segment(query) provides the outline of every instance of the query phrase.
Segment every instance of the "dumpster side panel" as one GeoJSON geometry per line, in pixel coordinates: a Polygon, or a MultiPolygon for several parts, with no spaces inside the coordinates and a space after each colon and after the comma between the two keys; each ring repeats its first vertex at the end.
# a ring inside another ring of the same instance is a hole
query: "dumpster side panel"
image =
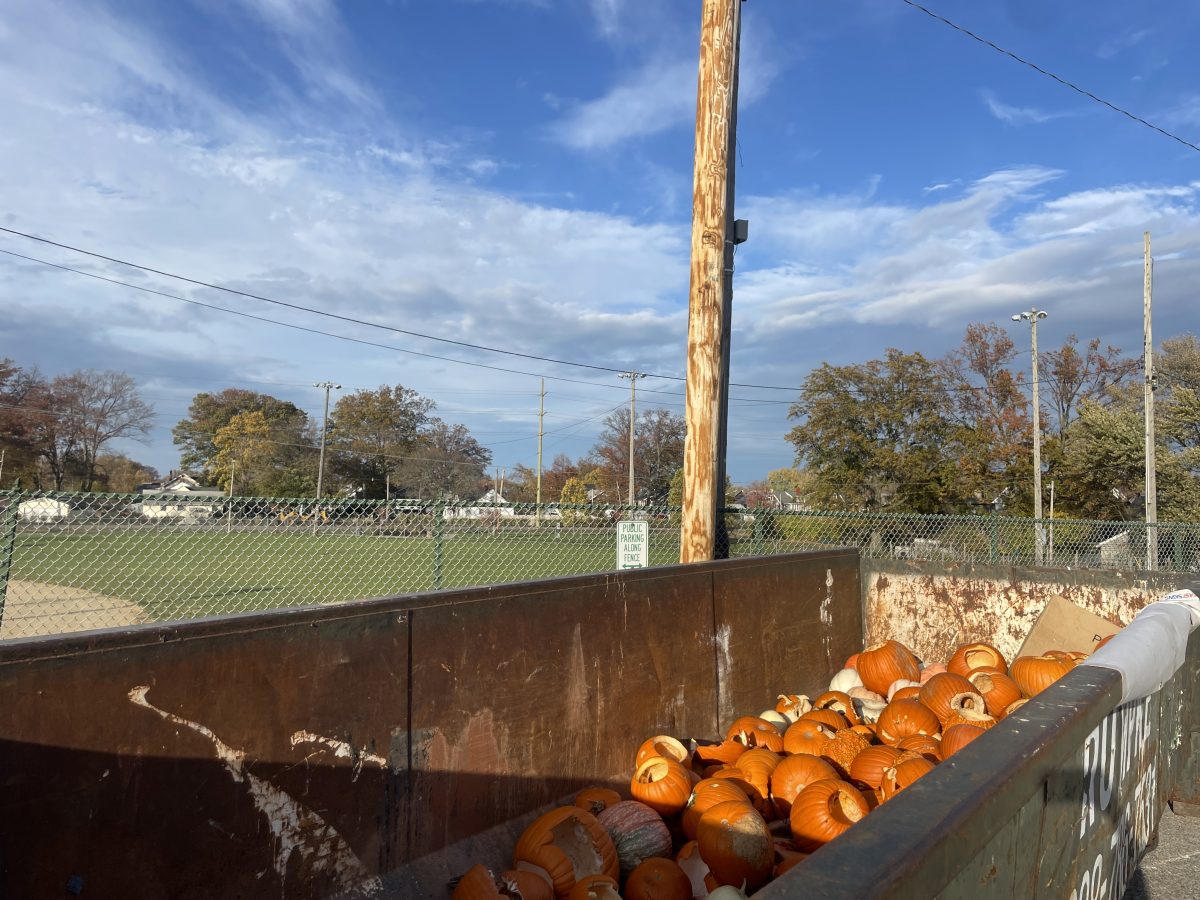
{"type": "MultiPolygon", "coordinates": [[[[367,895],[380,892],[382,874],[394,874],[409,896],[444,896],[447,875],[460,875],[469,859],[505,865],[521,818],[591,782],[627,785],[637,743],[656,732],[707,738],[718,732],[718,695],[724,678],[734,697],[749,697],[767,658],[800,689],[829,679],[825,661],[858,648],[862,621],[851,580],[858,554],[848,551],[723,561],[472,589],[3,643],[0,657],[0,897],[60,896],[69,889],[122,898],[249,896],[323,897],[358,888],[367,895]],[[730,620],[736,637],[719,653],[715,625],[730,620]],[[723,592],[719,615],[714,594],[718,582],[723,592]]],[[[760,680],[753,694],[756,703],[769,692],[760,680]]]]}
{"type": "Polygon", "coordinates": [[[587,784],[607,782],[627,790],[637,742],[654,734],[707,736],[715,732],[716,678],[713,662],[711,573],[673,573],[668,577],[614,580],[602,591],[591,585],[559,587],[542,592],[414,611],[413,704],[412,737],[415,799],[424,816],[413,824],[412,857],[419,857],[508,820],[587,784]]]}
{"type": "Polygon", "coordinates": [[[252,895],[291,888],[329,892],[366,879],[376,867],[404,856],[403,832],[377,825],[381,818],[407,819],[402,760],[394,758],[393,746],[407,727],[407,623],[393,614],[279,627],[246,627],[181,641],[168,629],[154,629],[162,641],[0,665],[0,694],[5,700],[0,758],[0,812],[6,825],[0,844],[0,895],[18,897],[61,896],[73,878],[89,895],[122,897],[252,895]],[[344,702],[350,691],[360,694],[355,705],[344,702]]]}
{"type": "Polygon", "coordinates": [[[778,694],[823,690],[848,656],[862,649],[862,607],[858,562],[844,554],[814,554],[804,567],[773,567],[768,559],[758,560],[758,564],[714,573],[715,632],[719,678],[720,729],[727,729],[736,717],[774,707],[778,694]]]}

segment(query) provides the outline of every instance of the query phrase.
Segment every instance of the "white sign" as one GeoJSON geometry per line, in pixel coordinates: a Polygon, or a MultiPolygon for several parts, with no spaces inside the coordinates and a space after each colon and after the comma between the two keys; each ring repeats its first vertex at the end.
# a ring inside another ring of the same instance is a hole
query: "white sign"
{"type": "Polygon", "coordinates": [[[617,523],[617,565],[619,569],[641,568],[648,566],[648,523],[644,521],[623,521],[617,523]]]}

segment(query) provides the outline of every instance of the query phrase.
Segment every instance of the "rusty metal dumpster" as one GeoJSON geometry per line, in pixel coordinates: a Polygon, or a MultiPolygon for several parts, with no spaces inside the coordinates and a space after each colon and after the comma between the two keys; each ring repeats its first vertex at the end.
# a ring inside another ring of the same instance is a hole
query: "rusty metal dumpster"
{"type": "MultiPolygon", "coordinates": [[[[824,685],[846,656],[861,648],[864,625],[858,554],[841,551],[726,561],[363,601],[330,606],[0,644],[0,897],[447,897],[446,882],[478,860],[505,862],[517,835],[533,816],[585,784],[628,785],[630,741],[658,732],[715,737],[742,711],[761,708],[775,693],[824,685]]],[[[1109,896],[1154,832],[1163,800],[1195,801],[1197,647],[1193,641],[1184,670],[1156,698],[1114,711],[1120,688],[1117,673],[1079,668],[1025,707],[1019,721],[1001,724],[844,836],[762,891],[763,897],[833,896],[1109,896]]]]}

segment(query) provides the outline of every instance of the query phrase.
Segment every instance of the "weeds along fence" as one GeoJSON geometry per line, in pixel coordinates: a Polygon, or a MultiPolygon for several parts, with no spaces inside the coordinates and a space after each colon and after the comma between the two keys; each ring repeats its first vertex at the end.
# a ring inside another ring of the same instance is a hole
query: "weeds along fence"
{"type": "MultiPolygon", "coordinates": [[[[613,570],[617,569],[616,522],[632,518],[647,522],[649,565],[676,563],[679,551],[679,508],[545,504],[541,506],[410,500],[364,501],[224,497],[180,494],[138,495],[0,492],[0,639],[339,601],[392,594],[613,570]]],[[[869,557],[949,560],[1027,566],[1043,566],[1145,569],[1147,532],[1143,523],[980,517],[729,509],[724,514],[732,555],[760,555],[836,546],[854,546],[869,557]]],[[[1200,523],[1171,523],[1155,527],[1159,569],[1184,572],[1200,569],[1200,523]]]]}

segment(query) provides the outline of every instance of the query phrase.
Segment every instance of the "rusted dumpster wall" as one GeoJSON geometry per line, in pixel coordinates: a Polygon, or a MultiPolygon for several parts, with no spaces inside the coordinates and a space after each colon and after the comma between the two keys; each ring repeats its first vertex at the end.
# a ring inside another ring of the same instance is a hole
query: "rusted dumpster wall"
{"type": "Polygon", "coordinates": [[[1081,900],[1122,897],[1142,854],[1153,841],[1166,802],[1195,792],[1195,759],[1188,750],[1200,735],[1195,693],[1200,634],[1192,634],[1186,664],[1166,686],[1150,698],[1120,706],[1120,676],[1112,671],[1082,665],[873,813],[866,820],[754,896],[763,900],[879,898],[963,898],[1073,898],[1081,900]]]}
{"type": "Polygon", "coordinates": [[[977,639],[992,642],[1009,658],[1013,658],[1051,596],[1060,596],[1119,625],[1126,625],[1143,606],[1176,587],[1180,576],[1086,570],[1025,569],[930,561],[890,561],[864,558],[862,565],[867,645],[891,638],[906,643],[923,659],[947,659],[959,644],[977,639]]]}
{"type": "Polygon", "coordinates": [[[0,896],[194,897],[374,895],[386,880],[406,896],[444,896],[444,880],[472,856],[502,863],[523,816],[587,783],[628,783],[631,742],[655,733],[715,737],[736,713],[768,707],[776,692],[825,683],[845,656],[861,647],[862,613],[857,553],[849,551],[730,561],[392,598],[136,629],[9,642],[0,647],[0,896]]]}

